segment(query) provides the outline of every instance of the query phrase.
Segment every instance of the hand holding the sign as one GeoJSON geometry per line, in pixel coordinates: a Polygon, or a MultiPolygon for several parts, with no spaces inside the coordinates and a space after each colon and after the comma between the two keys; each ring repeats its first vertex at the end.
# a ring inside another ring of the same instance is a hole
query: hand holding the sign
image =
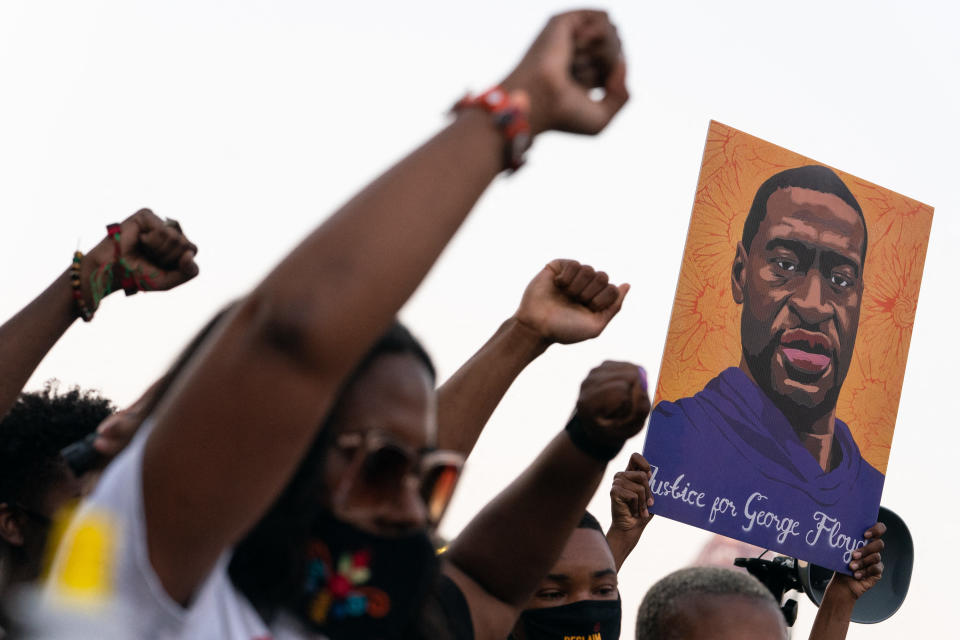
{"type": "Polygon", "coordinates": [[[529,284],[524,292],[520,305],[514,317],[518,323],[534,332],[545,343],[571,344],[596,337],[601,333],[613,317],[619,312],[630,285],[625,283],[618,286],[611,284],[606,273],[573,260],[555,259],[546,265],[529,284]]]}
{"type": "Polygon", "coordinates": [[[849,566],[854,575],[835,573],[826,589],[810,634],[810,640],[840,640],[845,638],[850,619],[857,599],[878,583],[882,576],[883,566],[880,553],[884,547],[882,537],[886,531],[886,526],[879,522],[866,531],[863,537],[870,542],[853,553],[849,566]]]}
{"type": "Polygon", "coordinates": [[[634,531],[638,529],[642,530],[653,517],[649,512],[648,507],[652,506],[654,502],[649,485],[650,471],[650,465],[642,455],[634,452],[631,456],[626,470],[615,474],[613,485],[610,492],[611,498],[612,527],[622,531],[634,531]]]}
{"type": "Polygon", "coordinates": [[[881,552],[885,545],[881,538],[886,531],[886,526],[882,523],[878,522],[865,533],[864,537],[869,540],[868,544],[853,553],[849,567],[854,572],[852,576],[838,573],[834,576],[833,581],[849,589],[854,599],[857,599],[878,582],[881,578],[884,566],[881,559],[881,552]]]}
{"type": "Polygon", "coordinates": [[[612,522],[606,536],[615,560],[618,571],[626,558],[636,545],[646,526],[653,517],[648,508],[653,505],[654,501],[649,485],[650,473],[650,465],[641,454],[633,452],[626,470],[615,474],[612,489],[610,490],[612,522]]]}
{"type": "Polygon", "coordinates": [[[590,372],[582,384],[576,410],[576,418],[582,426],[586,436],[599,447],[618,450],[626,440],[640,432],[651,408],[646,386],[646,373],[638,365],[625,362],[606,361],[590,372]]]}

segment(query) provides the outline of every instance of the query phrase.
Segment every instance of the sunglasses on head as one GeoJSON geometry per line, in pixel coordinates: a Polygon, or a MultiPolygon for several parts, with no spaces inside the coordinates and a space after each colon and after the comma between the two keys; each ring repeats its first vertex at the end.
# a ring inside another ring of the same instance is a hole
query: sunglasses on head
{"type": "Polygon", "coordinates": [[[384,489],[400,488],[413,476],[419,483],[419,493],[426,508],[427,523],[433,528],[440,521],[452,497],[464,463],[464,456],[458,452],[431,448],[416,449],[400,443],[390,436],[377,431],[342,433],[334,439],[333,447],[352,457],[347,476],[347,490],[364,491],[372,495],[381,495],[384,489]]]}

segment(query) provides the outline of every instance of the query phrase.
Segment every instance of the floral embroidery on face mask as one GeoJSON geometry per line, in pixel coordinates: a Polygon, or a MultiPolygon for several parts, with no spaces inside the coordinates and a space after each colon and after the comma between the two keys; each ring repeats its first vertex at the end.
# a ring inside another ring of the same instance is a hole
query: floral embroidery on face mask
{"type": "Polygon", "coordinates": [[[390,611],[390,598],[384,590],[365,584],[371,580],[371,552],[365,549],[352,552],[341,553],[337,559],[335,568],[327,545],[320,541],[314,541],[309,547],[305,588],[309,601],[308,609],[310,619],[319,625],[328,621],[365,616],[384,618],[390,611]]]}

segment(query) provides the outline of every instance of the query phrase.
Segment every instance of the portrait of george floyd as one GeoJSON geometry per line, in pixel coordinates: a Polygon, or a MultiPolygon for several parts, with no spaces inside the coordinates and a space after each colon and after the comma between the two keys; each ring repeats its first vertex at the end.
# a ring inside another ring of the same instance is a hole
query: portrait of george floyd
{"type": "Polygon", "coordinates": [[[845,573],[853,551],[864,544],[862,534],[876,521],[899,401],[933,212],[933,208],[716,122],[711,121],[650,423],[643,453],[651,464],[654,513],[845,573]]]}

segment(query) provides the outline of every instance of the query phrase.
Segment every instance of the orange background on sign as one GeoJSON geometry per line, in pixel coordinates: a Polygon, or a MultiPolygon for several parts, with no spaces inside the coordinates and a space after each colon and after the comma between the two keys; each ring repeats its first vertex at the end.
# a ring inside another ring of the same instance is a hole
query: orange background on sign
{"type": "MultiPolygon", "coordinates": [[[[783,169],[819,163],[719,123],[711,121],[655,398],[672,401],[695,394],[723,369],[740,363],[740,306],[734,302],[731,290],[731,267],[744,222],[758,187],[768,178],[783,169]]],[[[866,461],[885,474],[907,358],[933,212],[933,208],[835,169],[861,205],[868,228],[868,244],[859,329],[852,363],[839,397],[836,416],[849,425],[866,461]]]]}

